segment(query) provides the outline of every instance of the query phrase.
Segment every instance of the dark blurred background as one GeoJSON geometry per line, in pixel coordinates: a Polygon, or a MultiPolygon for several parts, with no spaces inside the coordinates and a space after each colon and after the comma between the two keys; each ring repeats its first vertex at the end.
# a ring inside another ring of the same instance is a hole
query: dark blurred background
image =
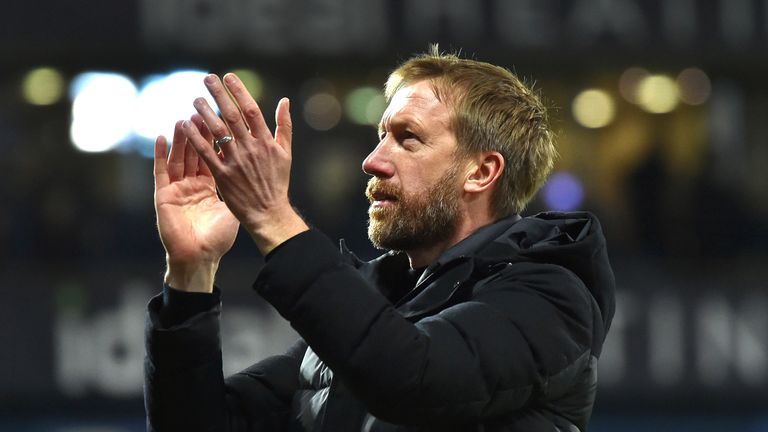
{"type": "MultiPolygon", "coordinates": [[[[192,114],[191,99],[205,94],[201,81],[206,72],[238,71],[268,114],[282,95],[291,98],[295,129],[292,198],[308,220],[334,238],[342,238],[365,259],[378,255],[365,237],[366,203],[362,193],[366,180],[359,164],[376,143],[374,127],[385,105],[380,88],[395,64],[439,41],[441,48],[508,67],[542,92],[558,132],[560,158],[551,179],[527,211],[588,209],[603,219],[618,283],[618,310],[601,363],[601,386],[591,431],[768,431],[768,86],[768,1],[760,0],[127,0],[117,2],[5,1],[0,16],[0,344],[0,431],[143,431],[142,376],[144,304],[160,289],[165,259],[153,225],[151,148],[154,135],[169,133],[175,120],[192,114]]],[[[219,283],[225,291],[224,346],[227,373],[287,346],[297,336],[249,289],[262,260],[247,236],[242,236],[221,265],[219,283]]]]}

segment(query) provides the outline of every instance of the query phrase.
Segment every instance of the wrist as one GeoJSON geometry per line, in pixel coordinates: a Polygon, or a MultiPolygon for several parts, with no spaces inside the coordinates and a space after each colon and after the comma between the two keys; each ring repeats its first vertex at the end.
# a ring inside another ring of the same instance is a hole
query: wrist
{"type": "Polygon", "coordinates": [[[219,260],[192,263],[186,262],[176,262],[167,257],[167,267],[164,279],[165,283],[175,289],[188,292],[198,292],[211,293],[219,263],[219,260]]]}
{"type": "Polygon", "coordinates": [[[309,230],[308,226],[298,214],[290,205],[280,210],[273,211],[268,214],[257,217],[249,218],[248,222],[243,224],[263,256],[266,256],[270,252],[285,241],[302,232],[309,230]]]}

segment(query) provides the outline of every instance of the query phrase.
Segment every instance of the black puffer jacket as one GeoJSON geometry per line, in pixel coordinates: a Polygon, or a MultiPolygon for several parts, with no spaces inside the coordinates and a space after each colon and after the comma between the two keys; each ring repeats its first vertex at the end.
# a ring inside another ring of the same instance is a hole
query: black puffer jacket
{"type": "Polygon", "coordinates": [[[547,213],[528,218],[510,217],[483,228],[446,252],[425,271],[414,288],[403,295],[402,282],[408,263],[404,255],[388,254],[368,263],[361,262],[348,252],[339,253],[329,240],[315,230],[303,233],[286,242],[270,257],[254,287],[285,317],[304,339],[285,355],[270,357],[227,379],[222,379],[217,305],[176,326],[162,327],[159,318],[163,302],[159,296],[151,301],[147,331],[146,394],[148,429],[162,431],[557,431],[584,431],[593,407],[597,381],[596,363],[614,312],[614,281],[599,223],[588,213],[547,213]]]}

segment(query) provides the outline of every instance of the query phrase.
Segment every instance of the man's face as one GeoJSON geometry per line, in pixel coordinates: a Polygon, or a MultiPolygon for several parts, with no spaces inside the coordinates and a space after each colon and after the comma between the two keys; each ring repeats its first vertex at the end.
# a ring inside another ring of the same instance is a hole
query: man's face
{"type": "Polygon", "coordinates": [[[456,228],[461,187],[460,168],[454,154],[457,145],[454,133],[450,128],[450,112],[448,107],[435,96],[428,81],[420,81],[403,88],[395,94],[383,116],[380,126],[380,142],[370,155],[363,161],[363,170],[373,176],[369,181],[366,193],[370,202],[368,235],[374,245],[379,248],[404,251],[432,245],[451,236],[456,228]]]}

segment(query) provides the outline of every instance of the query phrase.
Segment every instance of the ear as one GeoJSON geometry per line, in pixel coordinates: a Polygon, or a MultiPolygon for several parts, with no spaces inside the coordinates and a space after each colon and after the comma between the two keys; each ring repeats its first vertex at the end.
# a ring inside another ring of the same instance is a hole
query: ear
{"type": "Polygon", "coordinates": [[[503,156],[498,152],[488,152],[480,154],[476,159],[472,159],[467,178],[464,184],[464,191],[470,193],[479,193],[490,189],[500,177],[503,171],[505,164],[503,156]]]}

